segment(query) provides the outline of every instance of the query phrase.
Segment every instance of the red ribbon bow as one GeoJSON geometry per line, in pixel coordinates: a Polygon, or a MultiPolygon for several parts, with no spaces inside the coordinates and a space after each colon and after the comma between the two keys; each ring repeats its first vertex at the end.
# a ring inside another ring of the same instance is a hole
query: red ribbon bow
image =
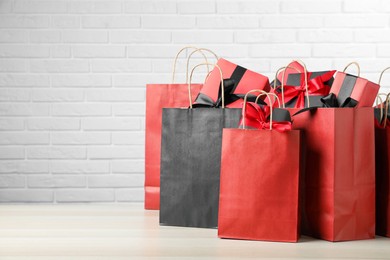
{"type": "MultiPolygon", "coordinates": [[[[247,102],[246,105],[245,114],[242,116],[245,117],[244,124],[245,122],[245,128],[262,129],[270,129],[270,120],[269,122],[270,110],[271,108],[268,106],[263,106],[261,107],[256,104],[251,102],[247,102]]],[[[291,130],[292,126],[290,121],[272,121],[272,129],[282,132],[286,131],[291,130]]],[[[240,126],[243,126],[243,117],[240,122],[240,126]]]]}
{"type": "MultiPolygon", "coordinates": [[[[308,82],[307,83],[308,94],[314,96],[324,96],[328,95],[330,91],[330,87],[323,83],[328,81],[332,78],[335,71],[330,71],[311,79],[310,80],[311,72],[307,73],[308,82]]],[[[301,73],[300,86],[284,86],[284,102],[286,103],[290,101],[295,98],[298,98],[295,104],[295,108],[301,108],[305,107],[306,89],[305,81],[304,77],[304,73],[301,73]]],[[[281,91],[278,95],[281,96],[281,91]]]]}

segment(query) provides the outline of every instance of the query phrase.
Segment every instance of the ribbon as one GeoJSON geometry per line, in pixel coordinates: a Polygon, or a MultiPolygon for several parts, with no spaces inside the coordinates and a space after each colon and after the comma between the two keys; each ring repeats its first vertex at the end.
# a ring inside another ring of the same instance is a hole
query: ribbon
{"type": "MultiPolygon", "coordinates": [[[[221,92],[222,88],[222,84],[220,83],[218,92],[218,96],[216,101],[214,101],[208,96],[202,93],[199,93],[196,99],[196,103],[192,105],[194,106],[192,107],[211,107],[218,108],[222,106],[222,97],[221,92]]],[[[225,106],[230,104],[240,99],[243,99],[245,95],[239,94],[235,94],[233,93],[235,89],[236,85],[234,79],[228,78],[230,79],[224,79],[224,90],[225,106]]],[[[248,101],[253,102],[255,102],[257,96],[251,95],[248,96],[248,101]]],[[[262,100],[260,98],[257,102],[264,105],[266,103],[262,100]]]]}
{"type": "Polygon", "coordinates": [[[345,74],[345,77],[338,93],[337,94],[337,99],[338,99],[340,103],[344,103],[351,95],[355,86],[358,77],[353,75],[347,74],[345,74]]]}
{"type": "MultiPolygon", "coordinates": [[[[221,81],[219,87],[218,92],[218,96],[216,101],[214,101],[208,96],[202,93],[199,93],[196,99],[196,103],[192,106],[195,107],[218,107],[222,106],[222,97],[221,93],[222,87],[221,81]]],[[[235,84],[234,80],[230,79],[225,79],[223,80],[224,84],[224,89],[225,105],[227,105],[240,98],[237,98],[232,94],[231,93],[234,88],[235,84]]]]}
{"type": "MultiPolygon", "coordinates": [[[[308,95],[315,96],[324,96],[329,94],[330,88],[324,83],[331,79],[336,71],[329,71],[321,75],[311,78],[313,73],[309,72],[307,73],[308,83],[307,81],[308,86],[307,87],[308,95]]],[[[285,104],[296,98],[296,102],[294,107],[297,108],[305,107],[306,89],[304,78],[304,73],[301,73],[299,82],[296,86],[292,85],[288,85],[284,86],[284,96],[285,104]]],[[[281,88],[278,88],[277,92],[281,93],[281,88]]],[[[287,84],[292,84],[291,82],[287,84]]],[[[295,74],[290,74],[293,75],[295,74]]]]}
{"type": "MultiPolygon", "coordinates": [[[[250,102],[246,102],[246,111],[245,116],[245,128],[254,129],[270,129],[270,120],[269,122],[270,110],[271,108],[268,106],[258,106],[257,104],[250,102]]],[[[281,132],[287,131],[292,129],[291,119],[287,110],[280,109],[279,112],[282,112],[279,116],[281,120],[272,120],[272,128],[278,131],[281,132]]],[[[274,117],[279,117],[275,114],[279,111],[274,108],[273,113],[274,117]]],[[[240,122],[240,126],[242,129],[242,122],[242,118],[240,122]]]]}
{"type": "MultiPolygon", "coordinates": [[[[244,68],[238,65],[237,64],[229,79],[223,79],[224,85],[224,90],[225,106],[241,98],[241,95],[233,94],[238,84],[241,80],[245,73],[247,69],[244,68]]],[[[195,103],[193,107],[221,107],[222,105],[221,88],[222,90],[221,81],[218,88],[218,96],[216,102],[210,97],[200,92],[195,100],[195,103]]]]}
{"type": "Polygon", "coordinates": [[[334,93],[330,93],[330,94],[320,99],[323,104],[323,107],[329,108],[346,107],[356,107],[358,103],[358,101],[349,97],[344,100],[340,105],[339,101],[334,93]]]}
{"type": "MultiPolygon", "coordinates": [[[[285,74],[284,81],[284,85],[288,85],[288,81],[290,81],[289,79],[293,78],[300,75],[295,72],[298,71],[304,73],[305,69],[300,62],[296,61],[292,61],[292,62],[288,64],[286,69],[285,70],[280,72],[277,77],[277,78],[280,83],[283,77],[283,73],[285,74]]],[[[317,77],[322,77],[322,75],[326,76],[322,78],[322,82],[323,81],[325,85],[331,86],[331,85],[333,81],[333,76],[336,71],[334,70],[335,71],[331,71],[331,75],[327,74],[327,71],[307,72],[311,74],[309,75],[308,73],[308,79],[317,77]]]]}
{"type": "Polygon", "coordinates": [[[301,110],[292,115],[294,116],[307,111],[313,112],[317,110],[319,108],[352,108],[357,106],[358,102],[358,101],[349,97],[341,104],[339,104],[338,100],[335,94],[334,93],[330,93],[330,94],[320,99],[322,103],[322,106],[317,106],[305,108],[301,110]]]}

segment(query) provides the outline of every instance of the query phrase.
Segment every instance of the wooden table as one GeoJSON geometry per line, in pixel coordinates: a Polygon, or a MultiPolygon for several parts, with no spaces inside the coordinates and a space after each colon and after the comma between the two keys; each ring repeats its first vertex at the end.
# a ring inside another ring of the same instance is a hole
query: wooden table
{"type": "Polygon", "coordinates": [[[217,231],[212,229],[205,229],[170,227],[160,227],[158,223],[158,211],[145,211],[142,204],[74,204],[72,205],[0,205],[0,259],[41,259],[151,259],[265,259],[390,259],[390,238],[378,237],[372,240],[334,243],[302,237],[299,243],[283,243],[231,240],[217,238],[217,231]]]}

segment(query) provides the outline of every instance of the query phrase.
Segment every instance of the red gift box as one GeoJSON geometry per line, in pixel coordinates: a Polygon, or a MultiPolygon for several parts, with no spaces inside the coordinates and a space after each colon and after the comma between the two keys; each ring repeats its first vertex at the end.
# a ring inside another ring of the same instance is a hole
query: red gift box
{"type": "Polygon", "coordinates": [[[380,86],[379,85],[359,76],[356,76],[345,73],[345,71],[349,66],[353,64],[358,67],[358,75],[360,75],[360,67],[356,62],[352,62],[346,66],[343,72],[337,72],[336,76],[331,88],[330,92],[335,94],[337,98],[339,103],[341,104],[349,97],[359,102],[357,107],[372,107],[379,90],[380,86]]]}
{"type": "MultiPolygon", "coordinates": [[[[260,89],[268,92],[270,89],[268,77],[252,71],[228,61],[224,59],[220,58],[216,64],[221,68],[224,80],[230,79],[229,80],[234,83],[230,90],[230,93],[225,93],[225,100],[231,100],[229,104],[225,103],[226,107],[235,108],[240,108],[242,104],[241,98],[249,91],[255,89],[260,89]],[[228,94],[234,95],[234,98],[229,98],[228,94]]],[[[204,84],[194,104],[200,104],[211,105],[216,104],[219,98],[220,86],[221,81],[219,71],[214,68],[204,84]]],[[[226,88],[228,84],[225,83],[226,88]]]]}
{"type": "Polygon", "coordinates": [[[334,70],[328,71],[322,71],[308,72],[303,62],[299,61],[293,61],[288,65],[278,70],[276,79],[270,85],[275,87],[273,90],[279,97],[282,101],[284,107],[295,108],[302,108],[310,106],[320,106],[321,104],[320,99],[329,94],[330,88],[333,81],[334,70]]]}

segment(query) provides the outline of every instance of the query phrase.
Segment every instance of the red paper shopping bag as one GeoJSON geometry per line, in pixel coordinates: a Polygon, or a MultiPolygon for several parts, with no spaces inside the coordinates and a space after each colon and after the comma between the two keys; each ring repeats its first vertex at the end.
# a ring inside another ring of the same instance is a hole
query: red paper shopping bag
{"type": "MultiPolygon", "coordinates": [[[[247,92],[254,89],[261,89],[267,91],[270,89],[268,77],[247,69],[224,59],[220,58],[216,64],[221,68],[224,80],[226,80],[225,84],[225,103],[226,107],[235,108],[240,108],[242,103],[242,99],[247,92]]],[[[197,105],[215,106],[219,106],[220,100],[221,79],[220,78],[219,71],[214,68],[211,72],[195,101],[197,105]]]]}
{"type": "MultiPolygon", "coordinates": [[[[375,144],[376,166],[376,234],[378,235],[390,237],[390,121],[389,104],[390,94],[387,94],[385,102],[381,103],[379,107],[374,109],[375,113],[375,144]]],[[[386,71],[390,68],[386,68],[381,74],[379,84],[383,74],[386,71]]]]}
{"type": "Polygon", "coordinates": [[[244,102],[243,109],[242,129],[223,129],[220,186],[220,195],[218,225],[218,236],[224,238],[292,242],[296,242],[299,237],[299,188],[300,166],[300,131],[291,130],[291,122],[286,121],[273,124],[272,115],[268,118],[272,111],[270,107],[258,107],[254,104],[244,102]],[[245,120],[250,122],[250,129],[246,128],[245,120]]]}
{"type": "Polygon", "coordinates": [[[335,94],[339,103],[344,103],[347,98],[352,98],[358,102],[358,107],[372,107],[379,90],[379,85],[368,80],[364,78],[360,77],[360,68],[357,62],[352,62],[346,66],[343,72],[337,72],[336,76],[332,85],[330,92],[335,94]],[[345,70],[352,64],[356,65],[358,69],[358,76],[356,76],[345,73],[345,70]]]}
{"type": "MultiPolygon", "coordinates": [[[[304,234],[330,241],[337,241],[354,240],[374,238],[375,234],[375,168],[373,111],[371,107],[357,108],[346,106],[356,106],[356,101],[350,100],[341,105],[345,107],[336,107],[305,109],[307,111],[294,115],[295,119],[302,118],[293,122],[293,129],[298,129],[303,132],[306,154],[304,189],[304,200],[302,224],[304,234]]],[[[337,103],[336,97],[332,94],[322,101],[328,105],[337,103]]]]}
{"type": "MultiPolygon", "coordinates": [[[[160,203],[160,169],[161,137],[162,115],[162,108],[174,108],[187,107],[189,95],[186,83],[181,84],[173,83],[171,84],[147,84],[146,89],[146,98],[145,141],[145,209],[153,209],[158,210],[160,203]]],[[[194,100],[203,85],[204,84],[192,84],[192,100],[194,100]]],[[[178,56],[186,47],[179,51],[175,59],[174,63],[175,65],[178,56]]],[[[193,49],[195,47],[188,47],[193,49]]]]}
{"type": "Polygon", "coordinates": [[[375,132],[375,141],[376,163],[376,234],[378,235],[390,237],[390,121],[386,118],[387,122],[385,126],[380,128],[376,127],[375,132]]]}

